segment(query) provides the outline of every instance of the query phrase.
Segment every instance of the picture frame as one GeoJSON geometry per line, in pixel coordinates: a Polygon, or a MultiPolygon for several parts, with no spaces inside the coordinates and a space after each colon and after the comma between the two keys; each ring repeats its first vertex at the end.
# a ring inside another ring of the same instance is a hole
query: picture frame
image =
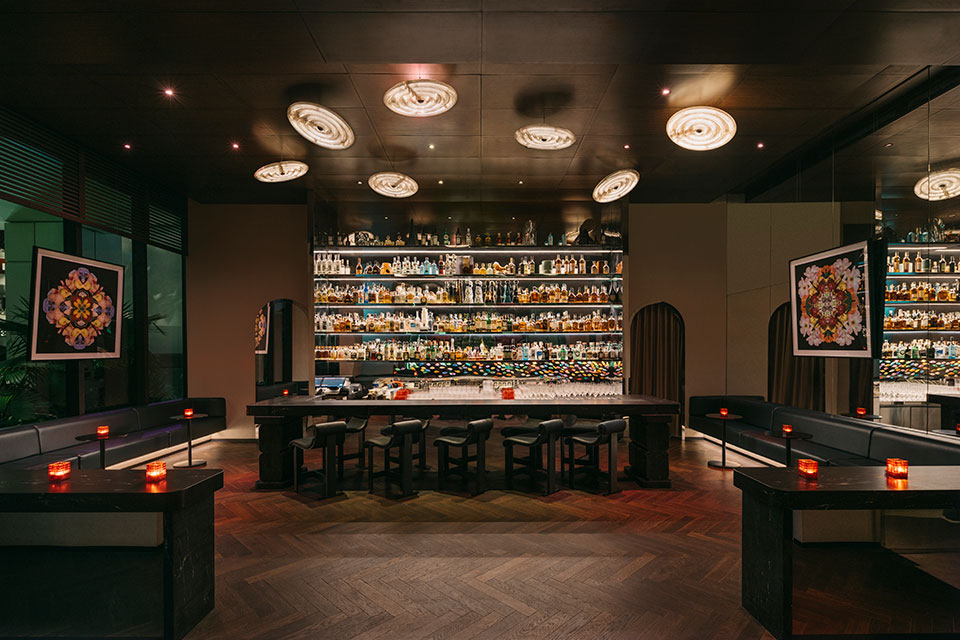
{"type": "Polygon", "coordinates": [[[41,248],[34,248],[30,310],[30,360],[71,360],[119,358],[122,342],[122,324],[124,266],[41,248]]]}
{"type": "Polygon", "coordinates": [[[269,353],[269,338],[271,314],[271,304],[267,303],[260,308],[255,319],[254,327],[255,355],[265,355],[269,353]]]}

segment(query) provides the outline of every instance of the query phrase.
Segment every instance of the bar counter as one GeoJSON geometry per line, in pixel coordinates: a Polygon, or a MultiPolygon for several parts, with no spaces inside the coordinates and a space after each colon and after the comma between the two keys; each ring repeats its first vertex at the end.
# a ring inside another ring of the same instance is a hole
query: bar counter
{"type": "Polygon", "coordinates": [[[301,436],[304,418],[325,416],[336,418],[403,415],[420,418],[452,415],[464,420],[501,415],[521,415],[572,414],[582,418],[601,418],[610,414],[629,418],[630,439],[628,476],[642,486],[662,488],[670,486],[668,457],[669,425],[671,418],[679,413],[679,403],[647,395],[623,395],[609,398],[503,399],[428,399],[386,400],[364,399],[355,400],[325,399],[321,396],[290,396],[274,398],[247,406],[247,415],[253,416],[259,427],[260,475],[257,487],[261,489],[276,489],[285,487],[292,483],[292,452],[288,443],[301,436]]]}

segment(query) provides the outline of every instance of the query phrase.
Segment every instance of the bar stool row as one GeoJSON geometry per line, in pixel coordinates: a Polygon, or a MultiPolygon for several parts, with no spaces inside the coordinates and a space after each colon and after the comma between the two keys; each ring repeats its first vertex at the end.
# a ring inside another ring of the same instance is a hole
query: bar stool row
{"type": "MultiPolygon", "coordinates": [[[[324,498],[340,494],[339,480],[343,478],[345,461],[356,459],[360,468],[367,472],[369,491],[373,492],[375,479],[383,478],[387,485],[399,485],[403,496],[413,495],[413,467],[427,468],[427,430],[431,420],[401,419],[381,429],[379,436],[366,438],[367,419],[352,418],[307,426],[306,437],[293,441],[294,490],[298,492],[304,475],[321,478],[324,498]],[[303,466],[304,451],[320,448],[322,467],[308,472],[303,466]],[[348,435],[358,435],[358,450],[354,453],[344,453],[345,440],[348,435]],[[374,471],[374,450],[383,451],[383,470],[374,471]]],[[[621,417],[604,421],[582,420],[566,426],[562,420],[528,418],[525,425],[501,428],[504,450],[506,487],[513,490],[515,475],[525,475],[534,486],[539,478],[543,480],[543,496],[557,491],[559,481],[556,466],[557,448],[562,445],[560,474],[573,489],[577,472],[585,472],[598,482],[604,479],[606,486],[605,495],[618,492],[617,469],[617,444],[627,425],[621,417]],[[601,471],[599,451],[606,446],[608,472],[601,471]],[[577,447],[583,447],[583,454],[578,457],[577,447]]],[[[493,418],[470,421],[463,427],[444,427],[432,444],[437,447],[438,489],[444,489],[451,474],[466,482],[473,478],[473,496],[484,492],[487,486],[486,445],[494,426],[493,418]]]]}

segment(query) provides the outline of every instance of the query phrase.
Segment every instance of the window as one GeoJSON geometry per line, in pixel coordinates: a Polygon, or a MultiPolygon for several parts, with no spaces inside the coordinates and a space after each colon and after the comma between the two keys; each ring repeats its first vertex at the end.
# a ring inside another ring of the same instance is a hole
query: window
{"type": "Polygon", "coordinates": [[[183,266],[182,255],[151,246],[147,246],[147,281],[148,351],[147,376],[148,400],[152,402],[162,400],[185,397],[184,370],[183,266]]]}

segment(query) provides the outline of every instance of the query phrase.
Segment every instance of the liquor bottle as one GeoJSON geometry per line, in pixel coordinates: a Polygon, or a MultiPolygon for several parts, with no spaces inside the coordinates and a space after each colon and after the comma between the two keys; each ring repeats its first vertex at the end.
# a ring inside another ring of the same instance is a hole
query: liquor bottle
{"type": "Polygon", "coordinates": [[[502,246],[503,244],[502,238],[501,236],[501,232],[497,232],[496,245],[498,246],[502,246]]]}
{"type": "Polygon", "coordinates": [[[923,273],[927,273],[931,272],[931,260],[928,253],[927,255],[923,256],[921,260],[921,267],[920,271],[923,273]]]}
{"type": "Polygon", "coordinates": [[[581,254],[578,265],[578,269],[577,273],[582,274],[587,274],[586,266],[586,262],[583,254],[581,254]]]}
{"type": "Polygon", "coordinates": [[[449,246],[450,244],[450,237],[448,232],[445,232],[443,236],[443,245],[445,246],[449,246]]]}
{"type": "Polygon", "coordinates": [[[547,237],[546,244],[546,246],[553,246],[553,237],[552,233],[549,233],[547,237]]]}
{"type": "Polygon", "coordinates": [[[459,227],[457,227],[454,235],[453,242],[455,246],[459,246],[460,244],[461,239],[459,227]]]}
{"type": "MultiPolygon", "coordinates": [[[[490,233],[489,232],[485,235],[484,240],[484,245],[487,246],[491,246],[492,244],[492,238],[490,233]]],[[[918,254],[918,260],[919,258],[919,252],[918,254]]]]}
{"type": "Polygon", "coordinates": [[[915,259],[913,263],[914,271],[916,273],[921,273],[922,271],[923,260],[922,259],[919,251],[917,251],[915,259]]]}
{"type": "Polygon", "coordinates": [[[467,246],[471,246],[472,244],[472,237],[470,228],[468,227],[466,231],[465,240],[464,244],[467,246]]]}

